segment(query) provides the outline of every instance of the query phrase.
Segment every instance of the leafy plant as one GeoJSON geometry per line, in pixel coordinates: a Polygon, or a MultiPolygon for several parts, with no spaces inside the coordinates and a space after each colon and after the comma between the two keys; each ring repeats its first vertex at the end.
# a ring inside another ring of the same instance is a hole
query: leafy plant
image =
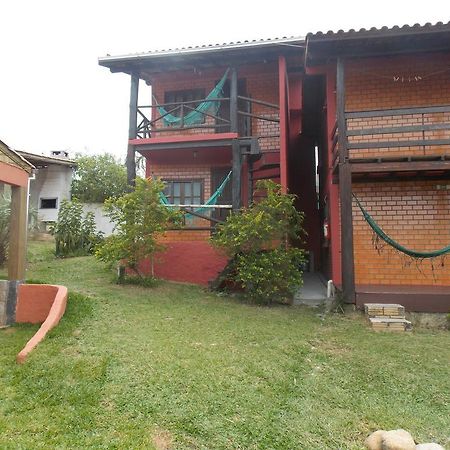
{"type": "Polygon", "coordinates": [[[138,268],[139,262],[150,257],[156,252],[162,250],[163,246],[158,243],[157,235],[165,231],[169,225],[173,226],[181,221],[181,214],[161,204],[160,199],[160,193],[165,186],[160,180],[149,180],[137,178],[135,190],[116,199],[112,198],[106,200],[105,205],[106,214],[115,225],[115,233],[104,240],[97,248],[95,255],[101,261],[112,263],[121,261],[141,278],[143,278],[138,268]]]}
{"type": "Polygon", "coordinates": [[[93,253],[95,246],[101,241],[102,237],[101,233],[96,232],[94,217],[93,212],[88,212],[83,218],[83,211],[82,204],[76,199],[71,201],[63,200],[60,207],[57,221],[52,228],[51,231],[55,238],[55,254],[58,256],[79,256],[93,253]]]}
{"type": "Polygon", "coordinates": [[[303,250],[291,246],[290,242],[301,239],[303,232],[302,226],[303,218],[303,213],[297,211],[294,206],[295,195],[282,193],[281,186],[269,180],[257,182],[257,189],[265,192],[266,196],[262,200],[248,208],[229,216],[225,224],[221,226],[212,238],[213,244],[224,251],[231,259],[232,270],[230,271],[232,280],[242,286],[245,292],[252,300],[262,303],[268,304],[277,299],[284,299],[290,296],[301,286],[302,280],[300,266],[304,259],[304,254],[303,250]]]}
{"type": "Polygon", "coordinates": [[[72,183],[72,195],[82,202],[103,203],[108,197],[118,197],[129,191],[128,190],[126,168],[110,154],[107,153],[102,155],[86,156],[76,156],[77,165],[72,183]]]}

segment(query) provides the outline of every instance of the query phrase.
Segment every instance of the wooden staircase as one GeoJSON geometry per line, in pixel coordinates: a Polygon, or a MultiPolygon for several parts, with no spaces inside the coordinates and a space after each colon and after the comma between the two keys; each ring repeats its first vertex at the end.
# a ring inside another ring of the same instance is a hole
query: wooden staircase
{"type": "Polygon", "coordinates": [[[410,321],[406,320],[405,315],[405,308],[399,304],[365,303],[364,308],[365,314],[368,319],[371,326],[375,331],[403,332],[412,330],[412,325],[410,321]]]}

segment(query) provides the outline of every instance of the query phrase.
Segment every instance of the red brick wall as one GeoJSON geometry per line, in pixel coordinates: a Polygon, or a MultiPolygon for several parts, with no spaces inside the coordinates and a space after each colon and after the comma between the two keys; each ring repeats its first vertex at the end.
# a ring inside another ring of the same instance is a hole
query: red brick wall
{"type": "MultiPolygon", "coordinates": [[[[173,72],[158,76],[153,76],[152,82],[153,92],[159,103],[164,103],[164,92],[169,91],[200,88],[204,88],[206,96],[226,71],[226,66],[221,68],[195,72],[193,71],[173,72]]],[[[243,66],[238,71],[238,78],[246,78],[247,93],[249,97],[278,105],[278,66],[273,64],[243,66]]],[[[279,133],[279,124],[252,118],[252,135],[267,136],[279,133]]],[[[252,113],[265,117],[278,118],[278,111],[261,105],[253,104],[252,113]]],[[[263,138],[259,141],[263,150],[279,150],[279,138],[263,138]]],[[[181,134],[212,133],[213,128],[203,130],[194,130],[182,131],[181,134]]],[[[181,133],[176,131],[168,133],[166,132],[158,134],[158,136],[176,135],[181,133]]],[[[206,124],[214,124],[214,119],[207,117],[206,124]]]]}
{"type": "MultiPolygon", "coordinates": [[[[443,105],[450,105],[450,54],[433,54],[395,57],[353,61],[346,66],[346,111],[355,111],[443,105]],[[404,77],[403,81],[394,81],[394,77],[404,77]],[[423,78],[416,81],[415,76],[423,78]]],[[[438,190],[436,186],[450,184],[445,180],[413,181],[365,183],[353,184],[353,191],[387,234],[408,248],[420,251],[436,250],[450,244],[450,190],[438,190]]],[[[372,243],[372,231],[354,202],[353,208],[355,272],[357,284],[450,285],[450,257],[442,268],[439,260],[434,261],[434,271],[430,260],[417,264],[415,260],[402,256],[386,247],[381,253],[374,249],[372,243]]],[[[348,129],[421,124],[422,120],[426,123],[450,122],[450,114],[440,114],[392,116],[383,118],[355,119],[348,121],[348,129]]],[[[350,150],[350,157],[400,156],[442,154],[450,150],[444,147],[418,147],[367,149],[350,150]]],[[[374,141],[422,139],[422,133],[376,135],[350,138],[350,142],[370,140],[374,141]]],[[[450,138],[449,131],[426,132],[425,138],[450,138]]]]}
{"type": "MultiPolygon", "coordinates": [[[[419,251],[430,251],[439,249],[450,244],[450,190],[439,190],[437,186],[450,186],[450,180],[419,181],[354,184],[353,191],[361,201],[361,203],[388,235],[407,248],[419,251]]],[[[357,284],[450,285],[450,257],[446,258],[445,264],[442,268],[440,257],[433,262],[433,266],[429,260],[416,264],[417,261],[399,254],[386,246],[380,253],[374,248],[372,242],[372,231],[354,202],[353,207],[355,274],[357,284]]]]}
{"type": "MultiPolygon", "coordinates": [[[[443,105],[450,105],[450,54],[429,54],[353,61],[346,64],[346,111],[355,111],[443,105]]],[[[423,122],[427,124],[450,122],[450,113],[422,114],[358,119],[349,119],[348,124],[348,129],[387,127],[405,125],[417,125],[423,122]]],[[[349,156],[357,158],[382,156],[406,156],[444,154],[450,152],[450,146],[429,147],[409,147],[373,149],[352,149],[349,156]]],[[[425,139],[450,139],[450,130],[436,130],[423,133],[383,134],[350,138],[349,142],[373,141],[425,139]]]]}

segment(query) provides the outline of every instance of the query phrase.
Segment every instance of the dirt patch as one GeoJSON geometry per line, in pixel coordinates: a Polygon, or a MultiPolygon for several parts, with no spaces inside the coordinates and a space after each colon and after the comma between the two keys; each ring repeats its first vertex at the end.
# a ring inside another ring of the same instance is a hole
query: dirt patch
{"type": "Polygon", "coordinates": [[[157,450],[169,450],[173,449],[173,440],[171,435],[169,431],[161,429],[156,429],[153,433],[152,437],[152,441],[154,445],[157,450]]]}
{"type": "Polygon", "coordinates": [[[16,333],[17,329],[13,327],[5,326],[7,327],[0,327],[0,332],[1,332],[6,335],[8,335],[16,333]]]}

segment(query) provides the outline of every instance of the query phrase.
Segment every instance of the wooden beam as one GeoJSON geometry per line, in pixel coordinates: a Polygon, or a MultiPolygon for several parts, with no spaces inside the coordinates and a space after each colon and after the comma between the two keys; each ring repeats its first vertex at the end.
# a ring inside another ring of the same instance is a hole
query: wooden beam
{"type": "Polygon", "coordinates": [[[10,223],[9,246],[8,269],[8,280],[24,280],[25,276],[26,249],[27,237],[27,211],[28,187],[11,186],[11,214],[10,223]]]}
{"type": "Polygon", "coordinates": [[[442,161],[416,161],[394,162],[379,162],[355,163],[351,164],[351,173],[368,173],[391,172],[409,172],[413,171],[416,172],[433,171],[450,170],[450,161],[440,160],[442,161]]]}
{"type": "Polygon", "coordinates": [[[238,132],[238,77],[236,67],[232,67],[230,71],[231,76],[230,81],[230,132],[238,132]]]}
{"type": "Polygon", "coordinates": [[[241,206],[241,183],[242,161],[241,148],[238,140],[237,139],[232,142],[232,205],[233,211],[239,210],[241,206]]]}
{"type": "MultiPolygon", "coordinates": [[[[136,73],[132,73],[131,76],[130,95],[129,116],[129,140],[135,139],[137,134],[137,119],[138,101],[139,81],[139,77],[136,73]]],[[[127,170],[127,181],[130,186],[134,186],[135,184],[136,173],[135,152],[135,146],[129,143],[128,145],[127,152],[126,164],[127,170]]]]}
{"type": "Polygon", "coordinates": [[[336,89],[339,157],[339,188],[341,211],[341,246],[343,298],[346,303],[355,303],[355,282],[354,265],[353,242],[352,198],[352,187],[351,166],[348,159],[348,144],[345,113],[345,70],[344,61],[340,58],[337,59],[337,70],[336,89]]]}

